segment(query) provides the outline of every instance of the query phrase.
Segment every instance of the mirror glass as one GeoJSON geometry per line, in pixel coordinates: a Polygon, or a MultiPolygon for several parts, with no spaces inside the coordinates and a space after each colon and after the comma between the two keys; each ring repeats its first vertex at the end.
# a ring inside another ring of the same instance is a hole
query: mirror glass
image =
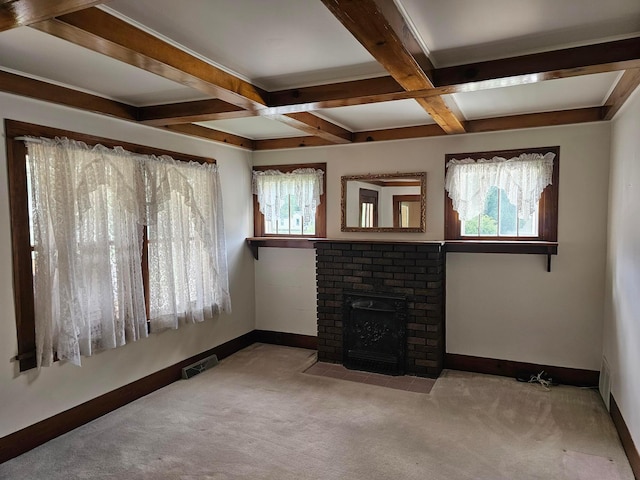
{"type": "Polygon", "coordinates": [[[342,176],[342,231],[381,231],[424,232],[426,227],[426,172],[412,173],[380,174],[342,176]]]}

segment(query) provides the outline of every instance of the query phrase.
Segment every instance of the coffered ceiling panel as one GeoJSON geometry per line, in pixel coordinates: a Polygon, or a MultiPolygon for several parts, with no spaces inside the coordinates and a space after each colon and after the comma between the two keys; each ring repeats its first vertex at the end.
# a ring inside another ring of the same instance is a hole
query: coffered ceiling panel
{"type": "Polygon", "coordinates": [[[385,74],[384,70],[354,38],[342,26],[319,0],[189,0],[177,2],[172,0],[115,0],[107,4],[109,8],[169,38],[190,50],[234,72],[266,89],[278,89],[329,81],[335,81],[385,74]]]}
{"type": "Polygon", "coordinates": [[[364,131],[436,123],[414,99],[404,100],[385,102],[318,110],[317,113],[330,120],[336,122],[353,131],[364,131]]]}
{"type": "Polygon", "coordinates": [[[620,72],[610,72],[599,74],[546,81],[545,82],[480,91],[454,94],[453,96],[467,119],[471,120],[479,118],[520,114],[598,106],[602,105],[620,76],[620,72]]]}
{"type": "Polygon", "coordinates": [[[174,102],[202,99],[206,97],[200,92],[153,74],[91,51],[84,48],[28,27],[20,27],[0,33],[0,69],[23,72],[31,76],[48,79],[64,85],[81,89],[137,106],[157,103],[174,102]]]}
{"type": "Polygon", "coordinates": [[[640,31],[640,2],[636,0],[610,0],[602,1],[580,0],[528,0],[524,1],[502,0],[395,0],[404,10],[430,52],[432,61],[439,67],[513,56],[558,48],[635,35],[640,31]]]}
{"type": "Polygon", "coordinates": [[[249,118],[228,119],[203,122],[199,122],[198,125],[255,140],[274,138],[296,137],[305,135],[300,130],[290,127],[283,123],[272,120],[266,117],[247,117],[249,118]]]}

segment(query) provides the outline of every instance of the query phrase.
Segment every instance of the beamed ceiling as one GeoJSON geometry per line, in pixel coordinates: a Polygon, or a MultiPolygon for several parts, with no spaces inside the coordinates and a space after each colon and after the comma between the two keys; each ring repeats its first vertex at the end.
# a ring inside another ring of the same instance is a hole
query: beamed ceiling
{"type": "Polygon", "coordinates": [[[50,102],[251,150],[263,150],[428,137],[611,120],[640,82],[640,3],[636,0],[608,0],[604,2],[577,0],[448,0],[117,0],[106,2],[83,0],[0,0],[0,91],[50,102]]]}

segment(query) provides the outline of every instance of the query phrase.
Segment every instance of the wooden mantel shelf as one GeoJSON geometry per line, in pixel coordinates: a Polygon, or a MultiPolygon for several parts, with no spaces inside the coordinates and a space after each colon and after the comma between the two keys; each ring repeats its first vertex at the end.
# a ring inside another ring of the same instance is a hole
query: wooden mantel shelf
{"type": "Polygon", "coordinates": [[[498,241],[464,240],[428,241],[384,240],[337,238],[281,237],[248,237],[246,241],[253,254],[254,258],[258,260],[259,247],[300,248],[313,249],[315,242],[337,242],[362,243],[435,244],[442,244],[445,252],[495,253],[508,254],[534,254],[547,256],[547,271],[551,272],[551,255],[557,255],[558,247],[558,242],[534,241],[498,241]]]}

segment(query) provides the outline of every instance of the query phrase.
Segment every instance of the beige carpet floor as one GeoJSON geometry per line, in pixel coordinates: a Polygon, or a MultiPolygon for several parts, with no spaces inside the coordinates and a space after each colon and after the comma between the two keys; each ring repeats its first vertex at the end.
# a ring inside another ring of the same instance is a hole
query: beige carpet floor
{"type": "Polygon", "coordinates": [[[630,480],[634,479],[609,415],[595,391],[562,386],[546,391],[539,385],[518,383],[513,379],[445,370],[429,394],[413,392],[303,373],[315,360],[311,350],[256,344],[222,361],[218,366],[191,379],[175,383],[54,440],[0,466],[0,478],[10,480],[116,479],[120,480],[327,479],[515,480],[534,479],[557,480],[630,480]]]}

